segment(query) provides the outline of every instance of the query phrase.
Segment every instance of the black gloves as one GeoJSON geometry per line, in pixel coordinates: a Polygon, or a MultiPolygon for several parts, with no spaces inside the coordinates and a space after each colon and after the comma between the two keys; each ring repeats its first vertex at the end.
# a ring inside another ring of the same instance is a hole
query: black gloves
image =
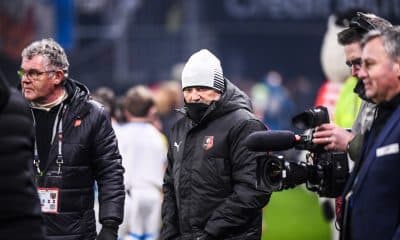
{"type": "Polygon", "coordinates": [[[112,219],[108,220],[104,220],[102,224],[102,228],[100,232],[97,237],[97,240],[117,240],[118,238],[118,228],[119,224],[114,220],[110,220],[112,219]]]}

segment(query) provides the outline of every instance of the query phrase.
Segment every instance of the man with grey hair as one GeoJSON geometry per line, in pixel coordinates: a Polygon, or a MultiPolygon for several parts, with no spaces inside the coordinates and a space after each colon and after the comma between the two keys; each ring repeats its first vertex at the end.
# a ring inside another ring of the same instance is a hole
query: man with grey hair
{"type": "Polygon", "coordinates": [[[400,168],[400,154],[399,150],[400,134],[400,127],[398,123],[400,119],[400,28],[396,27],[381,31],[370,31],[362,41],[362,64],[358,75],[365,87],[365,95],[377,104],[376,116],[371,127],[365,134],[359,166],[353,173],[354,177],[349,181],[345,190],[345,207],[342,234],[342,239],[362,240],[369,239],[400,239],[400,220],[399,216],[400,202],[400,179],[398,175],[400,168]]]}
{"type": "Polygon", "coordinates": [[[52,39],[44,39],[32,43],[23,50],[21,68],[18,72],[21,79],[23,97],[29,102],[34,120],[35,132],[34,157],[35,178],[41,203],[41,207],[45,222],[47,238],[51,240],[60,239],[69,240],[88,239],[92,240],[96,239],[95,218],[93,209],[94,201],[93,183],[97,181],[99,189],[99,199],[100,209],[99,218],[102,225],[102,229],[97,239],[106,240],[116,240],[118,228],[123,219],[124,192],[123,177],[123,169],[115,135],[110,122],[109,116],[100,104],[89,99],[89,92],[86,86],[68,77],[68,59],[62,47],[52,39]]]}

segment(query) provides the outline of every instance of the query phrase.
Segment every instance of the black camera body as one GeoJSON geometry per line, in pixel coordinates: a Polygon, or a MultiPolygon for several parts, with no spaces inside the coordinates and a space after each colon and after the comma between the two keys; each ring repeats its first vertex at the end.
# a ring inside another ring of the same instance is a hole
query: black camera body
{"type": "Polygon", "coordinates": [[[306,161],[292,162],[286,161],[283,156],[272,153],[268,153],[266,157],[260,157],[257,161],[257,188],[267,192],[278,191],[294,187],[304,183],[310,191],[317,192],[320,197],[329,197],[333,198],[339,196],[342,192],[349,175],[348,159],[346,152],[337,152],[327,151],[320,145],[313,144],[312,139],[315,127],[325,123],[329,123],[329,115],[326,108],[322,106],[310,109],[294,117],[292,121],[295,127],[305,130],[294,146],[296,149],[309,151],[306,155],[306,161]]]}

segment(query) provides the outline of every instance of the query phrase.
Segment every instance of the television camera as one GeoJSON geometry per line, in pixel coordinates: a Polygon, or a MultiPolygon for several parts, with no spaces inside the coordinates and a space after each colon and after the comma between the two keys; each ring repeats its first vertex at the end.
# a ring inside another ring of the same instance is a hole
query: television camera
{"type": "Polygon", "coordinates": [[[319,196],[333,198],[339,196],[343,189],[349,174],[348,160],[345,152],[326,151],[323,145],[317,145],[312,142],[314,132],[316,127],[324,123],[329,123],[329,114],[326,107],[320,106],[305,111],[293,117],[292,122],[295,127],[304,131],[301,135],[297,135],[290,131],[261,131],[253,133],[246,138],[246,145],[250,150],[260,152],[267,152],[267,154],[257,159],[257,187],[263,191],[270,192],[291,188],[304,183],[310,191],[317,192],[319,196]],[[300,150],[308,150],[305,161],[294,162],[285,160],[283,156],[270,151],[278,151],[287,150],[293,148],[300,150]]]}

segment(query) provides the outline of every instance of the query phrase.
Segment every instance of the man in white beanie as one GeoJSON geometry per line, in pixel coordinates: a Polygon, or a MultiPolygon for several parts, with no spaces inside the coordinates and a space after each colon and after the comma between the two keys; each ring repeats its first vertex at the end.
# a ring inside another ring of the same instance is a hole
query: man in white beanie
{"type": "Polygon", "coordinates": [[[219,59],[207,50],[203,49],[190,57],[185,66],[182,73],[182,86],[185,105],[181,111],[184,116],[172,128],[169,140],[168,163],[163,185],[164,199],[162,210],[163,227],[161,233],[161,239],[166,240],[178,239],[183,240],[237,239],[256,240],[261,240],[262,209],[268,202],[270,195],[256,189],[256,159],[261,153],[250,152],[244,145],[244,140],[251,132],[265,130],[265,125],[253,116],[249,97],[225,78],[222,69],[219,59]]]}

